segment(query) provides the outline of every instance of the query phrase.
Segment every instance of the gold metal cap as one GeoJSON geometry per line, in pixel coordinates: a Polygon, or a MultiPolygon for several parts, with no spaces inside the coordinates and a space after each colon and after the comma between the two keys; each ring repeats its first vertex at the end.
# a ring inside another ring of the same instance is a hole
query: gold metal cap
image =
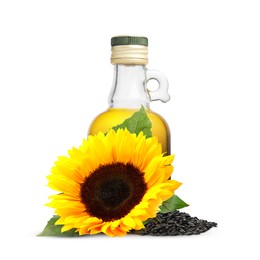
{"type": "Polygon", "coordinates": [[[148,40],[146,37],[132,36],[115,36],[117,37],[112,37],[111,42],[112,50],[111,59],[111,63],[114,64],[141,65],[146,65],[148,62],[148,40]]]}

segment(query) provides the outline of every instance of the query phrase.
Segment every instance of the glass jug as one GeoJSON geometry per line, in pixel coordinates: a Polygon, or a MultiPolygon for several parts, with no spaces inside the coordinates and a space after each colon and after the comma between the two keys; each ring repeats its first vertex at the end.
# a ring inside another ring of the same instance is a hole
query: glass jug
{"type": "Polygon", "coordinates": [[[169,127],[164,118],[150,109],[150,102],[158,100],[165,102],[169,101],[170,97],[168,93],[168,82],[166,77],[161,72],[147,69],[146,66],[148,62],[148,40],[146,37],[128,36],[118,36],[111,39],[112,53],[111,58],[111,62],[114,66],[114,77],[112,86],[109,97],[109,108],[94,119],[90,125],[88,134],[94,135],[98,133],[99,131],[106,132],[114,126],[120,124],[143,106],[152,124],[152,135],[158,137],[158,141],[162,144],[162,151],[170,155],[170,132],[169,127]],[[154,80],[158,81],[159,86],[156,91],[150,91],[147,87],[147,82],[150,80],[154,80]]]}

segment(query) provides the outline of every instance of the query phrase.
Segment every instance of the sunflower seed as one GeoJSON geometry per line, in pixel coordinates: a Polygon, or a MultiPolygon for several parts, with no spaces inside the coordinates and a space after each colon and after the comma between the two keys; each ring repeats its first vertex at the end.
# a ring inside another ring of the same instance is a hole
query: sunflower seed
{"type": "Polygon", "coordinates": [[[175,210],[177,211],[172,211],[167,213],[161,214],[163,213],[158,213],[156,218],[151,220],[145,224],[145,228],[141,230],[137,231],[131,231],[132,234],[144,235],[159,236],[166,236],[189,235],[197,235],[204,232],[208,231],[211,227],[217,227],[217,223],[199,219],[196,217],[191,217],[188,213],[182,212],[175,210]]]}

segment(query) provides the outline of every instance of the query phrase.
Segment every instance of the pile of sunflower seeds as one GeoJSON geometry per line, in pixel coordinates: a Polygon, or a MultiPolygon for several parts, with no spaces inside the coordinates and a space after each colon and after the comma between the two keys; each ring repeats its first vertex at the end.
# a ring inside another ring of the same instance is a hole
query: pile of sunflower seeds
{"type": "Polygon", "coordinates": [[[199,219],[196,217],[191,217],[189,214],[182,212],[177,211],[172,211],[167,213],[161,214],[163,213],[158,213],[156,218],[150,220],[145,224],[145,228],[141,230],[137,231],[133,231],[132,234],[144,235],[159,236],[166,236],[189,235],[197,235],[207,231],[211,228],[217,226],[217,223],[199,219]]]}

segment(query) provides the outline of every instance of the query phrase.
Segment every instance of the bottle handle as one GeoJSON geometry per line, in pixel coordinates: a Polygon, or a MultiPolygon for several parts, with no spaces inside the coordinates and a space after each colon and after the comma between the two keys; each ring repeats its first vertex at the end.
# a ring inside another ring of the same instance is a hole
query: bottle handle
{"type": "Polygon", "coordinates": [[[170,96],[168,92],[168,87],[169,89],[168,82],[168,81],[166,77],[162,72],[154,70],[147,70],[147,74],[146,83],[147,83],[151,80],[155,80],[158,82],[159,86],[157,90],[153,91],[152,91],[148,89],[149,97],[150,95],[150,100],[153,101],[159,100],[165,103],[169,101],[170,100],[170,96]]]}

